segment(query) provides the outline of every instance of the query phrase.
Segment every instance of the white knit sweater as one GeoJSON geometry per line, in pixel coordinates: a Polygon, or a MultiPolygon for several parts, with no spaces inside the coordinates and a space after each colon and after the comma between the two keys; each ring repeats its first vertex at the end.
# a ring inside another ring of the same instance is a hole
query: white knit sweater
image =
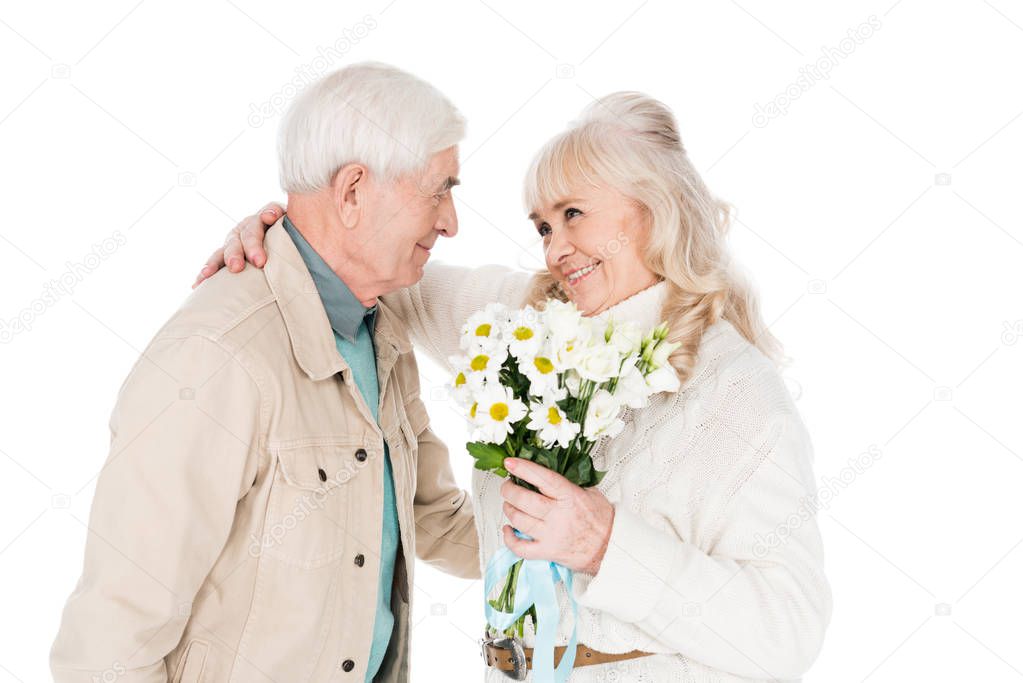
{"type": "MultiPolygon", "coordinates": [[[[831,593],[824,575],[821,536],[805,500],[814,493],[811,443],[776,366],[741,336],[729,322],[720,321],[704,332],[694,373],[677,394],[658,394],[647,408],[624,412],[625,429],[618,437],[600,442],[593,453],[596,468],[608,471],[599,487],[616,509],[608,550],[595,577],[576,572],[574,592],[578,605],[578,642],[608,654],[640,650],[657,654],[612,664],[577,667],[570,678],[573,683],[639,681],[654,683],[799,679],[817,656],[831,613],[831,593]]],[[[472,269],[432,263],[418,286],[386,298],[402,311],[418,348],[446,367],[448,357],[458,353],[458,336],[464,319],[493,300],[517,307],[523,304],[531,275],[496,266],[472,269]]],[[[473,489],[483,568],[502,544],[501,478],[474,470],[473,489]]],[[[603,314],[649,327],[658,324],[666,286],[662,282],[618,304],[603,314]]],[[[563,585],[558,586],[562,617],[557,644],[566,644],[571,630],[571,614],[563,585]]],[[[487,682],[508,680],[497,669],[488,669],[487,682]]],[[[527,631],[525,645],[532,646],[532,634],[527,631]]]]}

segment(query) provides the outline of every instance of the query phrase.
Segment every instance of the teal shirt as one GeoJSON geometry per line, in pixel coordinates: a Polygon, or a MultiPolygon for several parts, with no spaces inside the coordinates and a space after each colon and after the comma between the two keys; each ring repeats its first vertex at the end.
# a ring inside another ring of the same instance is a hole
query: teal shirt
{"type": "MultiPolygon", "coordinates": [[[[333,330],[337,349],[351,369],[357,385],[374,418],[378,420],[379,389],[373,335],[377,307],[366,308],[300,233],[286,216],[283,224],[297,248],[310,272],[333,330]]],[[[384,501],[378,596],[372,644],[365,681],[370,682],[379,670],[392,634],[394,619],[390,606],[393,578],[399,539],[399,530],[392,470],[389,458],[389,448],[384,443],[384,501]]]]}

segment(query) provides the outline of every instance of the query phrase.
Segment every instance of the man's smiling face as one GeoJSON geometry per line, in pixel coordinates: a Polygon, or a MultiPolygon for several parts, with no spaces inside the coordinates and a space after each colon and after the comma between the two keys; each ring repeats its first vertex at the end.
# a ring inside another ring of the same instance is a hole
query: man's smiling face
{"type": "Polygon", "coordinates": [[[391,283],[394,289],[410,286],[421,279],[432,248],[440,236],[453,237],[459,228],[451,191],[459,182],[458,149],[455,145],[432,156],[424,171],[400,179],[390,184],[375,183],[375,196],[370,206],[367,217],[369,224],[361,245],[356,245],[355,254],[365,268],[373,272],[377,281],[391,283]]]}

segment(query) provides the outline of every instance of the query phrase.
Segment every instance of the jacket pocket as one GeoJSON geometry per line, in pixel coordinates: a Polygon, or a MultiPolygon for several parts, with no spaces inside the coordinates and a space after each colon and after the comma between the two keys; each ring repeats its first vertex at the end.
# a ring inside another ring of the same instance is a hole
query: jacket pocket
{"type": "Polygon", "coordinates": [[[188,643],[179,663],[176,674],[173,679],[173,683],[201,683],[203,679],[204,668],[209,646],[207,642],[199,640],[193,640],[188,643]]]}
{"type": "Polygon", "coordinates": [[[312,443],[271,448],[275,471],[261,544],[263,554],[289,565],[301,568],[319,568],[336,560],[344,554],[344,534],[348,524],[348,483],[357,474],[359,461],[357,455],[362,445],[349,443],[312,443]]]}
{"type": "Polygon", "coordinates": [[[399,416],[399,426],[389,443],[392,447],[397,446],[400,450],[400,472],[395,465],[394,476],[402,476],[409,501],[413,500],[415,495],[417,482],[418,445],[418,437],[407,415],[403,411],[399,416]]]}

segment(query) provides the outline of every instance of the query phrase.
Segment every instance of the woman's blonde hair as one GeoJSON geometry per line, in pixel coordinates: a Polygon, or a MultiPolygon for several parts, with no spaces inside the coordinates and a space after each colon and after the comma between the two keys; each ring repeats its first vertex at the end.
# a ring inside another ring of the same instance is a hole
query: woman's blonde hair
{"type": "MultiPolygon", "coordinates": [[[[720,319],[728,320],[743,337],[777,363],[782,361],[782,347],[763,322],[756,297],[749,283],[732,262],[725,243],[730,223],[731,206],[713,197],[689,159],[680,138],[676,121],[668,106],[638,92],[617,92],[599,99],[585,109],[580,119],[547,143],[537,155],[526,176],[524,198],[529,211],[570,196],[571,191],[581,183],[613,188],[637,204],[647,219],[644,255],[647,268],[666,281],[668,289],[661,316],[670,325],[672,341],[682,344],[669,359],[684,383],[692,373],[703,332],[720,319]]],[[[536,306],[548,297],[567,298],[551,274],[545,270],[536,275],[528,300],[536,306]]]]}

